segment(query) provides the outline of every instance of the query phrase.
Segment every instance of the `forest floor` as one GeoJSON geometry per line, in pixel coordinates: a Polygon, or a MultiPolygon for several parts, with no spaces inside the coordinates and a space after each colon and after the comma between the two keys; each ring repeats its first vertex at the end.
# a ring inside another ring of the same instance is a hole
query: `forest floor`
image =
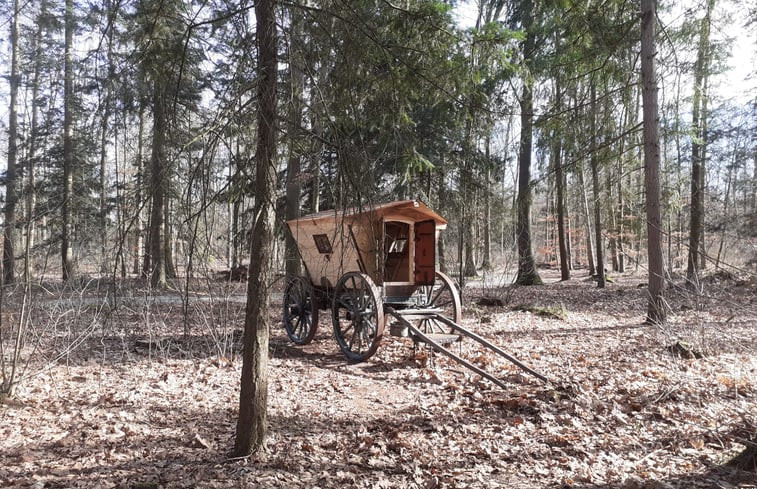
{"type": "MultiPolygon", "coordinates": [[[[552,380],[548,385],[498,358],[477,351],[469,341],[455,347],[508,382],[504,390],[427,349],[414,350],[411,340],[386,336],[379,351],[367,363],[347,364],[332,337],[330,316],[321,311],[321,327],[312,345],[292,346],[280,324],[280,298],[272,303],[268,455],[247,459],[229,460],[237,418],[241,360],[238,354],[242,324],[244,284],[207,283],[203,292],[188,299],[154,300],[137,284],[122,284],[117,303],[98,298],[110,289],[65,292],[37,291],[32,305],[32,328],[26,349],[35,351],[16,396],[0,404],[0,487],[235,488],[582,488],[757,487],[757,473],[738,470],[724,464],[754,439],[757,409],[757,280],[717,276],[705,281],[700,295],[672,286],[668,288],[669,324],[663,328],[645,325],[646,297],[645,279],[630,274],[617,277],[602,291],[580,270],[571,281],[559,282],[554,271],[544,270],[545,286],[522,288],[497,286],[496,280],[482,279],[465,289],[464,323],[552,380]],[[482,295],[502,300],[500,307],[476,305],[482,295]],[[545,315],[544,307],[563,317],[545,315]]],[[[14,319],[11,305],[3,309],[5,323],[14,319]]]]}

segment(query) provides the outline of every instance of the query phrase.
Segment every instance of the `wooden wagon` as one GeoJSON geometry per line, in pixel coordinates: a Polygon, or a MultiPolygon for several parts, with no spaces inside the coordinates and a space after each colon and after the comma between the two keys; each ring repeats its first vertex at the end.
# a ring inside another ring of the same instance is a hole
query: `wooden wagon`
{"type": "Polygon", "coordinates": [[[283,319],[289,337],[295,344],[308,344],[317,332],[319,309],[331,309],[335,338],[344,355],[351,361],[363,361],[377,350],[388,321],[392,335],[409,335],[416,329],[435,341],[442,342],[460,338],[450,335],[453,329],[441,319],[460,324],[462,311],[460,296],[454,283],[448,276],[436,270],[437,235],[447,226],[447,221],[422,202],[405,200],[368,207],[316,213],[286,222],[297,244],[306,272],[304,276],[290,278],[285,289],[283,319]]]}
{"type": "Polygon", "coordinates": [[[333,210],[309,215],[286,222],[297,244],[305,269],[305,276],[289,277],[283,297],[283,321],[289,338],[296,344],[303,345],[311,342],[318,328],[319,310],[330,309],[336,341],[347,359],[356,362],[366,360],[376,352],[388,322],[391,335],[412,337],[414,341],[424,343],[503,388],[506,383],[474,363],[449,350],[449,344],[466,337],[544,381],[546,377],[532,370],[494,344],[460,325],[462,317],[461,297],[454,283],[447,275],[436,270],[436,253],[439,233],[446,228],[447,221],[421,202],[409,200],[340,211],[333,210]]]}

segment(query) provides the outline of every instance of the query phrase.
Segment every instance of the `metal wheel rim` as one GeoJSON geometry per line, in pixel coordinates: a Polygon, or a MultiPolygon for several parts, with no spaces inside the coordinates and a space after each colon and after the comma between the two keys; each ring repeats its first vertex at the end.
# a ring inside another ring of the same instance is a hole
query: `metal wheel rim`
{"type": "Polygon", "coordinates": [[[339,281],[335,289],[332,313],[335,337],[340,348],[348,360],[356,362],[364,361],[374,354],[377,349],[383,334],[384,324],[383,305],[380,301],[377,287],[369,277],[361,273],[351,272],[343,276],[339,281]]]}
{"type": "MultiPolygon", "coordinates": [[[[421,297],[419,307],[424,308],[440,308],[444,311],[442,315],[458,324],[462,321],[462,307],[459,293],[454,283],[450,277],[443,273],[437,271],[435,275],[435,282],[433,286],[424,286],[419,289],[421,297]]],[[[418,326],[420,330],[426,333],[430,333],[449,334],[454,332],[454,328],[442,322],[435,319],[430,318],[421,320],[418,326]]]]}

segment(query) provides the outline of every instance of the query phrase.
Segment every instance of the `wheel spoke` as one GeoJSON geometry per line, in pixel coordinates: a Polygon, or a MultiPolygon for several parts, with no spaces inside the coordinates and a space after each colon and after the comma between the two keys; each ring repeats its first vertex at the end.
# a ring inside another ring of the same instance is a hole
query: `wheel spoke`
{"type": "Polygon", "coordinates": [[[337,304],[338,306],[347,310],[351,310],[354,308],[353,307],[348,297],[344,296],[341,296],[337,298],[337,304]]]}
{"type": "Polygon", "coordinates": [[[441,287],[437,290],[436,294],[433,294],[433,297],[429,303],[430,305],[434,305],[441,296],[443,292],[448,289],[445,287],[441,287]]]}
{"type": "Polygon", "coordinates": [[[367,338],[370,338],[374,336],[376,332],[376,329],[374,325],[371,320],[373,318],[366,318],[364,317],[362,321],[362,326],[361,331],[364,332],[368,332],[367,338]]]}
{"type": "Polygon", "coordinates": [[[337,342],[347,358],[352,361],[364,361],[375,352],[378,346],[383,328],[383,316],[378,308],[379,295],[375,286],[369,277],[358,272],[349,272],[340,278],[334,292],[333,313],[334,331],[337,342]]]}
{"type": "Polygon", "coordinates": [[[348,326],[343,329],[342,330],[342,334],[343,336],[347,336],[353,328],[354,325],[353,324],[351,321],[347,321],[348,326]]]}
{"type": "Polygon", "coordinates": [[[285,290],[283,318],[287,334],[294,343],[302,345],[310,342],[315,334],[318,322],[318,313],[317,304],[314,300],[314,292],[312,286],[307,278],[303,277],[295,277],[289,283],[285,290]]]}

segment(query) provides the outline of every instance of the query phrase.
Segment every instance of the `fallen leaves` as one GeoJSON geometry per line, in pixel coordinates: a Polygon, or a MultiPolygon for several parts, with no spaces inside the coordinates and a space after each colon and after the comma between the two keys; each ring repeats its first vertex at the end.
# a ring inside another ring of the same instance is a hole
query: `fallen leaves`
{"type": "MultiPolygon", "coordinates": [[[[91,337],[90,351],[74,352],[63,364],[22,387],[15,403],[0,405],[1,487],[264,487],[377,488],[584,487],[588,486],[637,487],[714,486],[729,476],[710,473],[709,467],[722,463],[743,447],[729,434],[743,412],[754,412],[757,359],[747,345],[755,344],[757,313],[748,310],[738,321],[728,321],[728,336],[716,324],[717,342],[707,334],[707,357],[682,359],[665,350],[670,335],[643,326],[643,292],[619,280],[603,293],[580,281],[506,292],[512,303],[566,304],[566,319],[558,321],[534,314],[493,308],[485,312],[492,321],[480,324],[468,319],[476,331],[560,384],[545,386],[496,356],[479,353],[469,341],[454,347],[509,382],[511,388],[503,390],[432,351],[413,348],[409,340],[387,337],[376,356],[364,364],[346,365],[327,327],[307,347],[293,347],[279,328],[272,330],[269,389],[270,453],[262,459],[227,460],[236,420],[239,376],[239,359],[202,336],[217,326],[195,327],[192,338],[181,337],[179,320],[161,329],[107,340],[91,337]],[[162,339],[131,350],[122,346],[142,337],[162,339]]],[[[705,312],[707,325],[724,316],[714,306],[705,312]]],[[[671,328],[691,332],[673,318],[671,328]]],[[[687,311],[682,319],[689,323],[696,312],[687,311]]]]}

